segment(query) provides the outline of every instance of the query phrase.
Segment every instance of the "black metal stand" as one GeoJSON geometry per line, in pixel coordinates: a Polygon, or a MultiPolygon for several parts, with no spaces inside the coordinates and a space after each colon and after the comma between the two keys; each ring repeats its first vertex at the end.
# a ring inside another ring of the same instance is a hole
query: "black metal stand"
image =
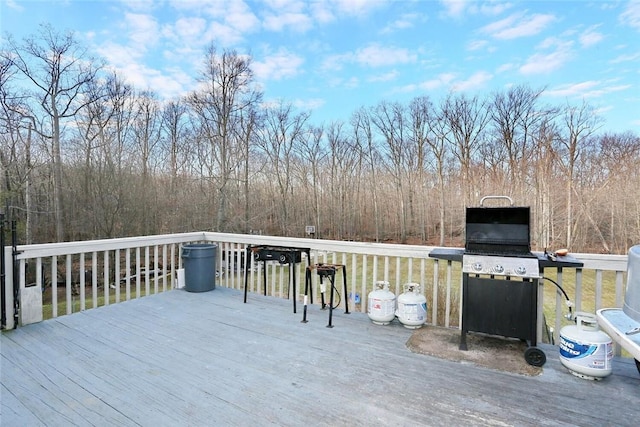
{"type": "Polygon", "coordinates": [[[475,275],[463,274],[463,285],[462,322],[460,346],[460,350],[466,350],[466,334],[470,331],[526,340],[532,346],[536,346],[536,329],[538,280],[527,279],[521,280],[497,279],[492,276],[486,277],[475,275]]]}
{"type": "MultiPolygon", "coordinates": [[[[302,323],[307,323],[307,308],[306,303],[311,287],[311,283],[312,271],[315,270],[320,278],[321,290],[321,310],[328,308],[325,302],[325,286],[323,282],[324,277],[328,279],[330,286],[330,294],[328,307],[329,313],[328,328],[333,328],[332,317],[334,306],[335,274],[338,270],[342,270],[343,282],[343,293],[345,301],[345,314],[349,314],[349,307],[347,295],[346,266],[341,264],[323,264],[322,263],[307,266],[305,278],[305,290],[304,297],[305,303],[302,323]]],[[[313,295],[311,292],[311,304],[313,304],[313,295]]]]}
{"type": "MultiPolygon", "coordinates": [[[[289,263],[289,283],[292,283],[293,293],[293,313],[296,313],[296,283],[295,264],[301,262],[302,256],[302,252],[306,252],[308,263],[310,259],[310,248],[304,248],[284,247],[263,245],[256,245],[246,247],[246,258],[244,264],[245,281],[244,288],[244,303],[247,303],[248,283],[248,269],[252,261],[263,261],[263,295],[266,296],[267,292],[267,286],[266,261],[277,261],[281,264],[289,263]]],[[[287,287],[287,298],[290,297],[289,287],[287,287]]]]}

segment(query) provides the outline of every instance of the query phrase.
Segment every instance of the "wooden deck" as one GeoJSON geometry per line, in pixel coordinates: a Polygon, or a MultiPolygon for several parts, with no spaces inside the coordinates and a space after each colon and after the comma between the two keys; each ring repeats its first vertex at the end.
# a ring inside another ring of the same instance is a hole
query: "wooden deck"
{"type": "Polygon", "coordinates": [[[558,362],[556,348],[547,346],[548,361],[541,376],[527,377],[412,353],[404,346],[412,332],[396,323],[385,327],[373,325],[365,314],[334,311],[333,328],[327,328],[328,312],[310,306],[307,324],[301,323],[302,307],[293,315],[290,301],[250,294],[248,304],[243,304],[241,291],[218,287],[213,292],[197,293],[176,290],[66,316],[1,333],[1,426],[107,426],[205,426],[326,425],[335,426],[502,425],[569,425],[636,426],[640,424],[640,376],[631,360],[616,360],[613,375],[598,383],[573,377],[558,362]]]}

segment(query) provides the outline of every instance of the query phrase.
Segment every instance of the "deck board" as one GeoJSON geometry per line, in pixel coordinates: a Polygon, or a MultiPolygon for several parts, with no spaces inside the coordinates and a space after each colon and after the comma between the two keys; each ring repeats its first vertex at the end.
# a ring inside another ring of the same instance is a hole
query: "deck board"
{"type": "Polygon", "coordinates": [[[334,311],[333,328],[327,328],[328,312],[310,306],[306,325],[302,323],[302,307],[293,315],[290,301],[250,293],[248,303],[243,304],[241,291],[218,287],[213,292],[197,293],[176,290],[53,319],[2,333],[0,344],[1,424],[38,426],[99,425],[136,426],[191,425],[435,425],[638,425],[640,418],[640,378],[632,362],[616,360],[613,375],[598,383],[573,377],[557,361],[557,349],[547,346],[548,360],[541,375],[532,378],[412,353],[405,346],[412,332],[396,323],[383,327],[372,324],[364,313],[345,314],[342,309],[334,311]]]}

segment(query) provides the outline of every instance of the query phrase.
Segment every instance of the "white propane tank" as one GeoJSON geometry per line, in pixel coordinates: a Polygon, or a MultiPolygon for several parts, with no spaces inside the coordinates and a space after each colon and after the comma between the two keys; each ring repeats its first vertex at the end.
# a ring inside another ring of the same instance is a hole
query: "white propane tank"
{"type": "Polygon", "coordinates": [[[404,285],[404,293],[399,296],[397,302],[398,307],[396,311],[396,315],[401,323],[407,328],[412,329],[417,329],[422,327],[426,321],[427,311],[426,297],[420,293],[420,285],[416,283],[409,283],[404,285]]]}
{"type": "Polygon", "coordinates": [[[611,374],[612,370],[611,362],[613,355],[613,347],[611,338],[599,329],[596,316],[590,313],[578,312],[576,316],[576,324],[563,327],[560,332],[560,361],[572,374],[585,379],[599,380],[611,374]]]}
{"type": "Polygon", "coordinates": [[[377,281],[375,284],[375,289],[368,296],[368,315],[374,324],[383,325],[387,325],[394,319],[395,315],[396,295],[389,290],[389,282],[385,281],[377,281]]]}

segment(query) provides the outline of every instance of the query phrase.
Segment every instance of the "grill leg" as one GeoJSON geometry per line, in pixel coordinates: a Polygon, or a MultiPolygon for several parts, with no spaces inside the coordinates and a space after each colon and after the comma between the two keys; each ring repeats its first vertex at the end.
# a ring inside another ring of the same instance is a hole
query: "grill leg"
{"type": "Polygon", "coordinates": [[[459,348],[459,349],[463,351],[467,351],[467,340],[466,342],[467,331],[463,330],[462,329],[461,334],[459,348]]]}

